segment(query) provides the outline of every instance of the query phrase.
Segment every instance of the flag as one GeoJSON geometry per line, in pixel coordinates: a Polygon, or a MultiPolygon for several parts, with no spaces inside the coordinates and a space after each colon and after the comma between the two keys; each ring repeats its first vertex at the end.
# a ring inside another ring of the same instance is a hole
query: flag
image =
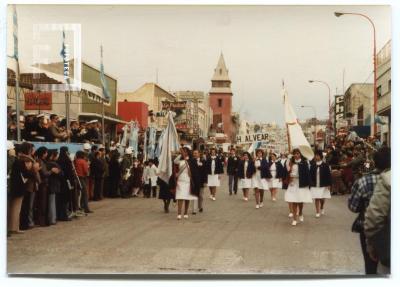
{"type": "Polygon", "coordinates": [[[13,31],[14,49],[14,53],[13,58],[18,61],[19,60],[18,49],[18,21],[17,16],[16,5],[13,5],[13,31]]]}
{"type": "Polygon", "coordinates": [[[250,154],[254,152],[261,147],[262,142],[253,142],[250,146],[248,150],[248,151],[250,154]]]}
{"type": "Polygon", "coordinates": [[[104,72],[103,57],[103,48],[101,44],[101,56],[100,73],[100,77],[102,86],[103,94],[103,98],[107,100],[109,100],[111,97],[109,91],[107,82],[105,76],[104,72]]]}
{"type": "Polygon", "coordinates": [[[69,66],[67,56],[67,50],[65,42],[65,31],[63,28],[62,37],[63,39],[62,44],[62,48],[60,52],[60,56],[62,57],[63,61],[63,72],[64,78],[68,83],[69,79],[69,66]]]}
{"type": "Polygon", "coordinates": [[[159,178],[165,182],[168,183],[173,171],[172,160],[172,152],[179,151],[180,148],[178,135],[175,126],[173,119],[173,114],[170,110],[168,113],[168,123],[166,128],[162,139],[162,143],[161,152],[159,160],[158,173],[159,178]]]}
{"type": "Polygon", "coordinates": [[[130,148],[131,146],[134,153],[136,157],[138,154],[138,134],[139,128],[138,130],[137,124],[136,122],[132,122],[130,126],[129,144],[130,148]]]}
{"type": "Polygon", "coordinates": [[[292,106],[289,101],[287,92],[285,88],[283,88],[282,92],[284,103],[285,121],[288,129],[290,144],[292,148],[298,148],[303,156],[310,160],[314,158],[314,153],[309,142],[307,140],[302,130],[292,106]]]}

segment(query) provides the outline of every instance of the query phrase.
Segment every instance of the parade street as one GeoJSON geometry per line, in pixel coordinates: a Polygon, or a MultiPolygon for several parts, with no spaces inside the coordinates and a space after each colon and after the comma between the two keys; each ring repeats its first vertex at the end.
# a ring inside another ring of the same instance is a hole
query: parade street
{"type": "Polygon", "coordinates": [[[290,225],[287,205],[283,198],[283,191],[279,193],[277,202],[272,202],[267,192],[264,207],[256,210],[253,196],[247,203],[243,201],[240,192],[235,196],[228,196],[226,177],[224,177],[215,202],[208,199],[208,189],[205,190],[204,212],[179,221],[176,218],[176,208],[171,207],[170,214],[165,214],[162,207],[162,201],[154,198],[108,199],[91,203],[94,213],[67,223],[61,222],[49,228],[36,228],[8,239],[8,273],[120,273],[124,274],[141,273],[248,273],[265,274],[363,274],[364,270],[358,235],[349,231],[355,215],[350,213],[347,208],[347,196],[334,196],[326,203],[326,215],[315,219],[313,204],[307,204],[304,209],[305,221],[295,227],[290,225]]]}

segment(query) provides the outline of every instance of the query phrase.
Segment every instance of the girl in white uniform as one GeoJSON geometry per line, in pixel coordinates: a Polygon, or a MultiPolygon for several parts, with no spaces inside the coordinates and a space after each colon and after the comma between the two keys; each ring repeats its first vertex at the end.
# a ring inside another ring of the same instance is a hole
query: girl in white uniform
{"type": "Polygon", "coordinates": [[[331,171],[328,165],[322,161],[323,155],[321,151],[317,151],[315,155],[314,161],[312,162],[310,170],[311,180],[311,191],[312,197],[315,201],[316,213],[316,217],[319,218],[321,214],[324,214],[323,210],[325,199],[331,198],[330,190],[331,182],[331,171]]]}
{"type": "Polygon", "coordinates": [[[249,153],[248,152],[244,152],[242,158],[243,159],[239,162],[238,169],[238,176],[239,180],[238,187],[242,189],[243,191],[243,199],[244,201],[248,201],[248,193],[250,188],[252,188],[252,178],[255,172],[255,168],[254,163],[251,158],[249,153]]]}
{"type": "Polygon", "coordinates": [[[206,164],[206,170],[208,175],[207,178],[207,184],[210,190],[210,197],[214,202],[216,199],[216,190],[220,185],[220,176],[223,172],[223,164],[220,159],[216,154],[216,150],[217,149],[213,148],[210,151],[210,157],[207,159],[206,164]]]}
{"type": "Polygon", "coordinates": [[[183,202],[185,205],[183,218],[188,219],[188,214],[189,204],[191,200],[197,200],[197,197],[190,193],[191,185],[191,173],[189,163],[189,152],[190,152],[188,148],[181,148],[181,154],[174,160],[174,164],[178,165],[177,180],[175,197],[178,202],[178,213],[177,218],[179,221],[182,217],[182,210],[183,202]]]}
{"type": "Polygon", "coordinates": [[[283,166],[282,166],[281,162],[276,159],[276,154],[272,152],[269,164],[269,166],[270,178],[268,179],[269,187],[271,194],[272,201],[276,202],[276,194],[278,189],[282,189],[282,179],[283,179],[285,175],[285,171],[283,166]]]}
{"type": "Polygon", "coordinates": [[[268,190],[269,188],[267,178],[269,173],[268,164],[267,160],[264,158],[264,154],[262,150],[258,149],[256,152],[256,157],[254,163],[255,169],[255,173],[252,178],[252,187],[254,188],[256,203],[256,209],[263,207],[264,190],[268,190]]]}
{"type": "Polygon", "coordinates": [[[310,184],[310,173],[308,163],[306,160],[302,159],[300,151],[301,150],[295,149],[293,151],[293,156],[289,162],[287,167],[290,178],[288,188],[285,194],[285,201],[289,203],[289,208],[292,210],[288,217],[293,217],[292,223],[293,227],[297,225],[297,218],[302,222],[304,221],[303,210],[303,203],[312,203],[311,193],[309,188],[310,184]]]}

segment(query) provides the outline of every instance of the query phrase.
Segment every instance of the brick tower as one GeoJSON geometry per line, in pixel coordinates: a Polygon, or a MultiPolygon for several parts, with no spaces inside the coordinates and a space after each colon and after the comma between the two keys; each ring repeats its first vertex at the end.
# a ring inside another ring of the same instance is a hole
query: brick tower
{"type": "Polygon", "coordinates": [[[225,64],[224,58],[222,53],[221,53],[216,69],[214,70],[214,74],[211,80],[212,84],[211,89],[209,93],[209,104],[213,111],[213,126],[216,128],[217,132],[221,132],[227,135],[228,141],[231,141],[232,131],[233,126],[231,118],[232,106],[232,98],[233,94],[231,90],[231,82],[229,78],[228,71],[225,64]]]}

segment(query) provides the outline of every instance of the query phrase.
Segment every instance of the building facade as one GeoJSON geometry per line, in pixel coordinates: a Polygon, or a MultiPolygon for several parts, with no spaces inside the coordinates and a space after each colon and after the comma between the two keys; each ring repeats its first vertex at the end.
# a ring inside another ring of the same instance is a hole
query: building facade
{"type": "Polygon", "coordinates": [[[377,114],[385,119],[380,123],[378,123],[378,131],[380,135],[381,142],[386,142],[390,147],[390,139],[391,117],[391,41],[388,41],[382,49],[378,52],[377,57],[377,114]]]}
{"type": "Polygon", "coordinates": [[[225,134],[228,142],[234,142],[234,128],[232,122],[232,98],[233,94],[231,88],[231,81],[229,77],[228,70],[226,66],[224,58],[222,53],[221,53],[217,66],[214,71],[214,74],[211,80],[212,85],[211,89],[209,93],[209,104],[213,111],[213,126],[217,134],[225,134]]]}
{"type": "MultiPolygon", "coordinates": [[[[121,102],[126,100],[132,102],[140,102],[144,103],[148,105],[148,110],[154,113],[162,112],[162,101],[168,101],[173,102],[177,99],[173,94],[167,91],[155,83],[145,83],[139,88],[135,91],[131,92],[118,92],[118,101],[121,102]]],[[[160,116],[155,118],[155,124],[159,130],[167,126],[167,120],[165,116],[160,116]]]]}
{"type": "Polygon", "coordinates": [[[344,95],[344,114],[349,126],[357,132],[358,132],[360,136],[367,136],[370,134],[371,122],[371,113],[373,110],[373,84],[359,83],[352,83],[346,91],[344,95]]]}

